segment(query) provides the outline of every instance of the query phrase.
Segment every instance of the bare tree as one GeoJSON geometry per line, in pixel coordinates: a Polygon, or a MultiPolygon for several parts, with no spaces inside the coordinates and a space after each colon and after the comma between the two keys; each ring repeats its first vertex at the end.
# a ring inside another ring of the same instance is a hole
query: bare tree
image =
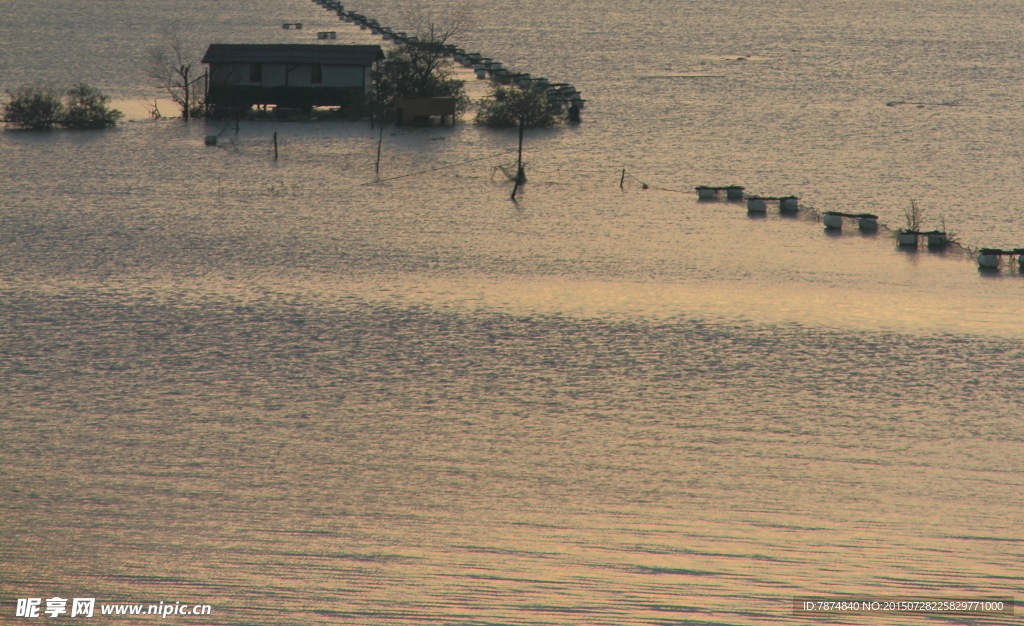
{"type": "Polygon", "coordinates": [[[196,76],[199,72],[197,62],[175,26],[169,26],[162,33],[163,46],[151,49],[149,54],[148,73],[179,107],[184,121],[198,115],[203,104],[203,99],[196,83],[203,79],[204,75],[196,76]]]}
{"type": "Polygon", "coordinates": [[[472,6],[466,3],[439,14],[420,3],[411,3],[403,13],[402,21],[406,23],[406,28],[416,36],[421,42],[434,44],[439,47],[451,42],[454,38],[472,28],[472,6]]]}
{"type": "Polygon", "coordinates": [[[456,97],[458,110],[468,108],[469,100],[465,95],[462,81],[453,78],[450,71],[451,63],[447,58],[446,46],[452,43],[453,39],[470,27],[469,10],[464,7],[440,16],[434,15],[421,5],[413,5],[403,20],[415,38],[398,46],[388,53],[386,60],[378,66],[375,76],[375,97],[378,107],[387,106],[396,96],[425,97],[456,97]]]}

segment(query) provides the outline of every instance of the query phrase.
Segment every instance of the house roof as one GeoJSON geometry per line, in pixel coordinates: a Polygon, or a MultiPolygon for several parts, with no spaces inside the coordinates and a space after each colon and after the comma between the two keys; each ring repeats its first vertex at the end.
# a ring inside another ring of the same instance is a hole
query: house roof
{"type": "Polygon", "coordinates": [[[385,57],[379,45],[295,44],[211,44],[202,59],[202,63],[276,63],[368,66],[377,60],[385,57]]]}

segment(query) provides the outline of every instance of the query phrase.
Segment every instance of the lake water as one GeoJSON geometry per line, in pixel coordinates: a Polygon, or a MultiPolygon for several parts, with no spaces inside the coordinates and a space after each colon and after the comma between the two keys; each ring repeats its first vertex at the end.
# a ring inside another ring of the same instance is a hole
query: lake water
{"type": "MultiPolygon", "coordinates": [[[[577,85],[587,100],[581,125],[526,132],[527,184],[516,203],[498,166],[513,163],[516,134],[459,123],[455,128],[385,128],[379,182],[374,173],[378,134],[367,122],[243,122],[238,126],[147,117],[142,101],[162,98],[142,71],[146,51],[173,22],[200,53],[211,42],[313,42],[319,30],[336,30],[339,44],[380,41],[305,0],[14,2],[0,4],[0,89],[84,80],[110,93],[132,118],[109,132],[0,132],[0,555],[3,623],[14,622],[16,598],[96,597],[98,603],[209,603],[212,615],[169,617],[166,624],[926,624],[1012,624],[1014,615],[793,615],[794,596],[986,598],[1020,595],[1022,580],[1024,278],[1014,264],[980,274],[971,249],[1024,247],[1022,57],[1020,3],[803,2],[525,2],[470,6],[472,24],[456,40],[526,72],[577,85]],[[696,201],[693,186],[742,183],[752,193],[801,196],[801,216],[750,218],[741,203],[696,201]],[[912,198],[926,210],[924,227],[953,230],[966,249],[900,251],[892,236],[912,198]],[[866,236],[849,221],[841,234],[827,234],[812,211],[876,212],[889,227],[866,236]]],[[[455,15],[456,2],[361,1],[348,7],[405,30],[418,14],[455,15]]]]}

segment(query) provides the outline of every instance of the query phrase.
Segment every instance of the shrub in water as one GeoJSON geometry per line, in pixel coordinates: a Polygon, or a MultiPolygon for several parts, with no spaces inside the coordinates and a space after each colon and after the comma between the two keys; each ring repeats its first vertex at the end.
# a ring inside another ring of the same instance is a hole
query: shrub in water
{"type": "Polygon", "coordinates": [[[115,126],[117,120],[124,116],[121,111],[110,109],[106,106],[110,99],[98,90],[84,83],[79,83],[66,92],[66,105],[63,117],[59,123],[63,126],[73,128],[105,128],[115,126]]]}
{"type": "Polygon", "coordinates": [[[456,113],[462,113],[470,106],[470,98],[465,94],[464,81],[452,77],[450,70],[451,62],[444,57],[443,40],[400,45],[388,52],[386,59],[378,65],[374,75],[374,87],[377,106],[382,108],[392,102],[397,97],[425,98],[430,97],[448,97],[456,99],[456,113]]]}
{"type": "Polygon", "coordinates": [[[22,87],[15,91],[8,90],[9,101],[1,106],[2,116],[0,120],[9,125],[18,128],[41,130],[49,129],[56,125],[72,128],[106,128],[116,125],[117,120],[123,117],[123,112],[107,108],[109,97],[85,83],[79,83],[66,92],[63,101],[60,93],[52,89],[44,87],[22,87]]]}
{"type": "Polygon", "coordinates": [[[6,90],[10,100],[2,106],[2,122],[20,128],[39,130],[49,129],[55,124],[60,123],[64,113],[64,106],[59,92],[45,87],[22,87],[14,91],[6,90]]]}
{"type": "Polygon", "coordinates": [[[492,99],[480,105],[475,123],[495,128],[517,127],[522,119],[526,127],[550,127],[563,119],[564,113],[560,101],[549,99],[545,90],[533,88],[522,88],[514,86],[495,86],[492,92],[492,99]]]}

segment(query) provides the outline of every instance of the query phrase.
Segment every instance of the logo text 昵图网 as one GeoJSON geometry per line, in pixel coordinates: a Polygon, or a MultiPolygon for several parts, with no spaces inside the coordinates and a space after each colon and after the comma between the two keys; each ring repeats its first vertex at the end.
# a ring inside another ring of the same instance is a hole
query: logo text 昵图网
{"type": "Polygon", "coordinates": [[[164,618],[171,616],[211,615],[212,611],[211,605],[176,602],[172,603],[161,601],[155,604],[121,603],[97,604],[96,598],[68,597],[55,596],[50,598],[17,598],[15,616],[23,618],[90,618],[95,615],[110,616],[157,616],[164,618]]]}

